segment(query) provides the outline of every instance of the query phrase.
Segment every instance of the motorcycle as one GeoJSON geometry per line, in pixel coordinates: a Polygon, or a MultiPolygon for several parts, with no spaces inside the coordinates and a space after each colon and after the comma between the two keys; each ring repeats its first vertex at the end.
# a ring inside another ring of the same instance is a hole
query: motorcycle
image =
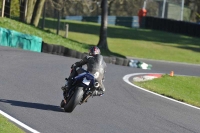
{"type": "MultiPolygon", "coordinates": [[[[87,102],[88,98],[90,98],[92,96],[93,92],[94,91],[99,89],[100,85],[96,79],[97,76],[98,78],[98,73],[97,71],[94,75],[90,73],[82,68],[81,68],[83,71],[84,72],[80,74],[75,77],[74,77],[73,81],[72,86],[64,97],[65,97],[65,102],[63,99],[60,104],[61,108],[63,108],[65,112],[69,112],[69,113],[73,111],[78,104],[80,104],[80,105],[86,102],[87,102]]],[[[66,83],[68,79],[66,77],[66,83]]]]}

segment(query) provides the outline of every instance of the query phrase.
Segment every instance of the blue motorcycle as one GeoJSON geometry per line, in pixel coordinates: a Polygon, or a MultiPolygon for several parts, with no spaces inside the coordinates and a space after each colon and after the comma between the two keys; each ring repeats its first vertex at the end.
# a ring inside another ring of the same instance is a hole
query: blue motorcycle
{"type": "MultiPolygon", "coordinates": [[[[92,96],[94,90],[99,89],[100,86],[98,82],[95,78],[95,75],[99,74],[97,73],[94,75],[83,69],[84,72],[76,76],[73,81],[72,86],[69,90],[65,96],[64,96],[66,101],[62,100],[60,105],[64,110],[66,112],[72,112],[79,103],[80,105],[86,102],[87,102],[88,98],[92,96]]],[[[67,82],[67,79],[66,80],[67,82]]]]}

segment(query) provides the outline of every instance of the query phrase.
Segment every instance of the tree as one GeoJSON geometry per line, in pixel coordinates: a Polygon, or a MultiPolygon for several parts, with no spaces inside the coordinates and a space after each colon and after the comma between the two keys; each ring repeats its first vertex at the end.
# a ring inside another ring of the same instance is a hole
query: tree
{"type": "Polygon", "coordinates": [[[46,0],[37,0],[33,11],[33,15],[31,19],[31,24],[37,27],[40,19],[40,17],[42,13],[43,8],[45,1],[46,0]]]}
{"type": "Polygon", "coordinates": [[[9,18],[10,18],[10,13],[11,5],[11,1],[9,0],[5,0],[5,8],[4,15],[9,18]]]}
{"type": "Polygon", "coordinates": [[[25,22],[26,12],[27,4],[27,0],[20,0],[20,21],[25,22]]]}
{"type": "Polygon", "coordinates": [[[97,45],[98,47],[103,49],[107,51],[109,51],[107,41],[107,19],[108,9],[108,5],[107,0],[102,0],[101,3],[101,9],[102,7],[101,16],[101,25],[100,30],[99,41],[97,45]]]}
{"type": "Polygon", "coordinates": [[[40,15],[41,16],[44,4],[44,2],[47,0],[20,0],[20,20],[29,24],[31,24],[37,27],[40,19],[40,15]],[[27,8],[27,13],[26,10],[26,6],[27,8]]]}
{"type": "Polygon", "coordinates": [[[197,14],[200,13],[200,1],[198,0],[186,0],[185,3],[185,5],[189,7],[191,11],[190,16],[190,21],[195,22],[199,20],[197,19],[199,19],[197,14]]]}
{"type": "Polygon", "coordinates": [[[25,22],[29,24],[31,22],[33,11],[36,1],[37,0],[28,0],[27,7],[28,11],[27,9],[27,13],[25,18],[25,22]]]}

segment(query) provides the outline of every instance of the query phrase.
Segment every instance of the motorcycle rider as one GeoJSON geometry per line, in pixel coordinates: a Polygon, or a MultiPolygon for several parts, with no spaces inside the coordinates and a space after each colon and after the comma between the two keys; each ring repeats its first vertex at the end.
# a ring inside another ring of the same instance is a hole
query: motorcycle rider
{"type": "Polygon", "coordinates": [[[84,71],[82,69],[81,67],[84,65],[87,65],[87,71],[95,75],[96,74],[98,75],[97,78],[96,78],[100,85],[100,89],[99,90],[95,90],[92,95],[95,96],[102,96],[104,94],[105,90],[105,88],[103,84],[104,78],[105,69],[106,65],[105,61],[103,60],[103,56],[99,53],[101,53],[99,48],[96,46],[94,46],[89,49],[89,55],[85,56],[82,60],[75,63],[71,66],[72,70],[69,77],[68,78],[68,83],[64,86],[61,87],[61,88],[64,92],[63,91],[64,99],[66,99],[66,96],[67,92],[71,87],[73,82],[73,78],[84,71]]]}

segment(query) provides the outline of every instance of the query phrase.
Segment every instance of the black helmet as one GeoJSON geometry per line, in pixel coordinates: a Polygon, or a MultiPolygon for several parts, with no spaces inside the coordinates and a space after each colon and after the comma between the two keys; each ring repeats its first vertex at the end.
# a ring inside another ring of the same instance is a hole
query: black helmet
{"type": "Polygon", "coordinates": [[[95,56],[94,55],[100,54],[100,49],[96,46],[94,46],[90,48],[89,51],[89,55],[95,56]]]}

